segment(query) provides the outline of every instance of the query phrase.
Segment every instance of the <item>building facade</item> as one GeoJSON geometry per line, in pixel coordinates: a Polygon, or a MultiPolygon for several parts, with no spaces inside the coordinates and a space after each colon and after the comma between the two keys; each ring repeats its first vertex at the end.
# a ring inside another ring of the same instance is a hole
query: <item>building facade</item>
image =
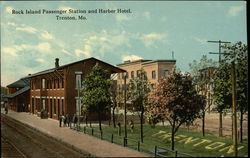
{"type": "MultiPolygon", "coordinates": [[[[109,71],[110,75],[114,73],[121,73],[125,71],[117,67],[111,65],[100,60],[94,58],[90,58],[76,62],[61,66],[59,66],[59,59],[57,58],[55,62],[55,67],[51,69],[46,70],[24,77],[30,79],[30,95],[28,96],[31,107],[31,112],[39,116],[41,115],[41,111],[45,110],[47,113],[49,118],[58,119],[61,114],[65,115],[67,114],[71,116],[75,114],[78,115],[78,114],[82,115],[81,106],[83,106],[80,99],[79,94],[80,96],[79,90],[83,87],[82,82],[85,77],[90,73],[93,67],[97,63],[104,69],[109,71]]],[[[97,114],[91,113],[88,117],[89,120],[97,120],[97,114]]],[[[110,111],[102,115],[104,117],[101,119],[109,119],[110,115],[110,111]]]]}
{"type": "Polygon", "coordinates": [[[7,104],[9,109],[19,112],[27,112],[28,110],[28,106],[30,103],[30,98],[29,100],[30,92],[29,79],[25,78],[23,79],[21,79],[7,86],[8,90],[8,95],[5,95],[4,98],[7,98],[7,104]]]}
{"type": "Polygon", "coordinates": [[[206,106],[207,112],[210,112],[215,106],[214,101],[212,96],[213,94],[213,86],[214,88],[213,78],[216,72],[217,68],[215,67],[209,67],[199,70],[199,79],[203,84],[202,83],[200,87],[197,87],[200,94],[206,97],[206,106]]]}
{"type": "MultiPolygon", "coordinates": [[[[145,71],[147,78],[150,83],[152,88],[154,88],[158,83],[161,78],[166,77],[170,74],[174,72],[176,63],[176,60],[138,60],[134,61],[125,61],[124,63],[120,64],[119,64],[116,66],[127,71],[126,73],[127,81],[128,84],[129,80],[136,78],[140,73],[141,69],[144,71],[145,71]]],[[[117,80],[118,86],[120,86],[124,84],[124,78],[125,74],[118,74],[117,80]]]]}

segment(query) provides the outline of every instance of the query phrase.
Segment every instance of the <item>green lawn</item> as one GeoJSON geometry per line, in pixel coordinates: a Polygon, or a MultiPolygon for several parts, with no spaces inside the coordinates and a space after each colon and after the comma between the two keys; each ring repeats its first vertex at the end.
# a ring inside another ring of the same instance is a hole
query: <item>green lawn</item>
{"type": "MultiPolygon", "coordinates": [[[[218,137],[211,134],[207,134],[204,138],[201,133],[202,132],[198,132],[184,129],[179,129],[176,135],[175,144],[175,149],[179,152],[190,154],[197,157],[218,157],[222,156],[222,155],[226,157],[230,156],[234,156],[233,150],[229,148],[232,144],[232,140],[230,138],[218,137]]],[[[155,150],[155,146],[162,147],[167,149],[171,149],[171,145],[170,134],[171,131],[169,127],[165,126],[157,126],[154,128],[152,128],[148,125],[144,125],[144,143],[140,143],[140,150],[146,152],[150,151],[153,154],[155,150]]],[[[111,137],[113,132],[113,141],[118,144],[123,145],[124,129],[122,126],[121,137],[118,136],[118,128],[114,128],[111,126],[103,126],[103,139],[111,141],[111,137]]],[[[138,145],[138,141],[140,140],[140,125],[135,125],[134,133],[132,133],[128,125],[128,140],[127,145],[132,148],[137,149],[138,145]]],[[[244,156],[244,157],[248,155],[248,142],[246,141],[238,145],[239,149],[239,153],[238,156],[244,156]]],[[[94,136],[101,137],[98,127],[94,127],[94,136]]],[[[85,132],[91,135],[92,133],[92,128],[87,127],[85,132]]],[[[174,153],[168,152],[166,153],[161,153],[170,156],[174,156],[174,153]]],[[[179,156],[184,156],[186,155],[181,155],[178,153],[179,156]]]]}

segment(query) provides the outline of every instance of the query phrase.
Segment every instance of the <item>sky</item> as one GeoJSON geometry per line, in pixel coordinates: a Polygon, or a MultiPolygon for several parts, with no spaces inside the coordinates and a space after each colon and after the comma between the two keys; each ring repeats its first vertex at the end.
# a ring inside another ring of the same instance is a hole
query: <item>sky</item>
{"type": "Polygon", "coordinates": [[[1,85],[5,86],[27,75],[54,67],[55,58],[60,58],[59,64],[62,65],[92,57],[99,59],[114,65],[119,64],[126,60],[148,59],[153,60],[173,59],[172,52],[174,52],[174,57],[178,69],[184,72],[189,72],[189,64],[194,60],[200,60],[203,55],[207,55],[209,59],[218,60],[218,55],[209,54],[208,52],[218,52],[218,44],[206,42],[209,40],[216,40],[228,41],[233,43],[240,41],[247,44],[246,17],[246,2],[242,1],[194,1],[190,2],[186,1],[177,2],[171,1],[98,1],[76,1],[72,2],[60,1],[42,1],[38,2],[28,1],[23,2],[13,1],[0,1],[1,15],[1,85]],[[35,10],[49,10],[67,10],[66,14],[12,14],[14,9],[16,11],[35,10]],[[56,16],[73,16],[77,18],[81,15],[87,18],[84,20],[57,20],[56,16]],[[116,10],[116,13],[88,13],[89,10],[96,10],[94,9],[116,10]],[[71,10],[85,10],[86,13],[73,14],[67,13],[71,10]],[[117,13],[117,9],[121,9],[125,10],[130,9],[130,13],[117,13]]]}

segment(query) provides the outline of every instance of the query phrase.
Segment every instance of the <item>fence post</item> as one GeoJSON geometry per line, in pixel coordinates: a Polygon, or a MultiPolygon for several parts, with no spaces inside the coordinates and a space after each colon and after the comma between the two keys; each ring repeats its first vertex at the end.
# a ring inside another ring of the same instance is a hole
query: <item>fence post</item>
{"type": "Polygon", "coordinates": [[[123,141],[124,143],[124,148],[126,145],[126,137],[125,136],[123,141]]]}
{"type": "Polygon", "coordinates": [[[138,141],[138,147],[137,148],[139,152],[140,150],[140,141],[138,141]]]}
{"type": "Polygon", "coordinates": [[[113,143],[113,134],[112,132],[111,139],[111,143],[113,143]]]}
{"type": "Polygon", "coordinates": [[[157,146],[155,146],[155,158],[157,155],[157,146]]]}
{"type": "Polygon", "coordinates": [[[94,134],[94,129],[92,127],[92,137],[94,134]]]}
{"type": "Polygon", "coordinates": [[[177,157],[178,152],[176,150],[175,153],[175,157],[177,157]]]}

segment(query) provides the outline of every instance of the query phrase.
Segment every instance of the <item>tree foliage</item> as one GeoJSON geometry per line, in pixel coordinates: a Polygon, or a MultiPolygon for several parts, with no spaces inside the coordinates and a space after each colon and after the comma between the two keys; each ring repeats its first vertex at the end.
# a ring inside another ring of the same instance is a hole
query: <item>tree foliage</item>
{"type": "Polygon", "coordinates": [[[111,103],[111,98],[110,89],[111,83],[110,74],[108,71],[104,70],[100,67],[98,63],[92,68],[92,70],[90,73],[83,82],[82,94],[82,98],[81,98],[83,102],[85,110],[89,112],[97,112],[99,117],[99,127],[101,131],[101,113],[102,113],[108,110],[111,103]]]}
{"type": "Polygon", "coordinates": [[[147,105],[148,101],[148,97],[150,90],[150,85],[144,70],[140,70],[140,74],[134,79],[130,80],[129,84],[128,85],[128,91],[127,95],[130,102],[131,100],[132,106],[133,104],[134,111],[140,111],[141,136],[141,140],[143,143],[143,123],[144,119],[145,105],[147,105]]]}
{"type": "Polygon", "coordinates": [[[228,44],[223,46],[224,49],[226,54],[219,67],[214,80],[215,82],[214,97],[216,102],[218,106],[217,108],[221,110],[221,109],[230,108],[232,104],[231,101],[232,95],[231,68],[231,62],[234,61],[236,65],[236,79],[237,95],[238,109],[243,109],[245,113],[246,110],[247,112],[248,106],[247,98],[248,86],[248,72],[247,51],[247,46],[241,42],[238,42],[234,44],[228,44]]]}
{"type": "Polygon", "coordinates": [[[183,75],[179,73],[174,73],[167,78],[160,79],[158,86],[152,92],[149,97],[149,103],[147,107],[148,116],[152,119],[157,120],[163,119],[167,120],[172,128],[172,150],[174,150],[174,136],[177,131],[182,124],[187,123],[191,123],[200,116],[200,111],[205,105],[204,97],[198,94],[192,82],[192,77],[187,74],[183,75]]]}

